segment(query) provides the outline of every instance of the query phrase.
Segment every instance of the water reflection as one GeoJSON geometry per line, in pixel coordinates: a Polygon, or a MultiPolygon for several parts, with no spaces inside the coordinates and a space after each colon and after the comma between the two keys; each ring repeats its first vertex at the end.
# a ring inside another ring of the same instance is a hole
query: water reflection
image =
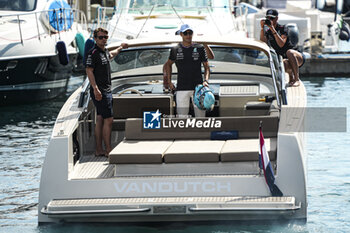
{"type": "Polygon", "coordinates": [[[37,213],[39,182],[41,169],[51,133],[55,120],[60,109],[67,98],[82,82],[82,78],[78,77],[71,79],[69,87],[67,92],[56,99],[43,102],[24,105],[10,106],[0,107],[1,114],[0,119],[0,176],[1,180],[0,193],[0,231],[9,232],[18,232],[22,227],[33,230],[37,224],[37,213]]]}

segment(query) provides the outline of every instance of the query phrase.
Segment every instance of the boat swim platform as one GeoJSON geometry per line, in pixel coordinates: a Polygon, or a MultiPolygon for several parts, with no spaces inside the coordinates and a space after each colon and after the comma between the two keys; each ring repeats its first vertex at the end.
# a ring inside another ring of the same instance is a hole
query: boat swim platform
{"type": "Polygon", "coordinates": [[[254,216],[254,220],[258,215],[265,219],[269,215],[271,219],[288,217],[301,208],[301,203],[296,203],[295,197],[287,196],[279,197],[261,196],[190,196],[188,197],[141,197],[119,198],[97,198],[75,199],[59,199],[51,200],[46,206],[41,209],[42,214],[47,215],[51,218],[63,219],[68,222],[73,222],[90,221],[94,222],[115,221],[127,222],[158,221],[169,221],[169,217],[171,216],[172,221],[217,220],[217,219],[226,220],[242,218],[247,220],[254,216]]]}
{"type": "Polygon", "coordinates": [[[313,56],[305,61],[304,65],[300,69],[301,80],[304,76],[312,77],[319,77],[332,76],[330,77],[348,76],[350,72],[349,59],[350,61],[350,53],[337,53],[333,54],[320,54],[316,56],[313,56]]]}

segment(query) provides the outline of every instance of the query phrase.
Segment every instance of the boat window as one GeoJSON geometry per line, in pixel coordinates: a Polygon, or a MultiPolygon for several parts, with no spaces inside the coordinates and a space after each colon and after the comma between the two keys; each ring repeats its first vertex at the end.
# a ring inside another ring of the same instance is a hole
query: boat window
{"type": "Polygon", "coordinates": [[[212,47],[215,57],[214,61],[232,62],[239,63],[269,67],[269,64],[268,59],[265,53],[259,50],[247,48],[242,48],[222,47],[212,47]]]}
{"type": "Polygon", "coordinates": [[[35,10],[36,2],[36,0],[0,0],[0,10],[7,11],[31,11],[35,10]]]}
{"type": "Polygon", "coordinates": [[[163,65],[168,59],[170,51],[170,48],[156,49],[149,49],[131,50],[129,51],[127,50],[120,53],[111,63],[111,68],[113,72],[117,72],[125,70],[129,70],[139,68],[159,65],[163,65]]]}
{"type": "MultiPolygon", "coordinates": [[[[151,48],[133,49],[123,50],[111,63],[111,68],[113,72],[118,72],[126,70],[130,70],[145,67],[160,66],[156,68],[151,70],[154,73],[162,73],[162,65],[168,60],[170,53],[170,48],[156,48],[151,48]]],[[[249,65],[259,66],[269,68],[270,66],[268,58],[266,54],[260,50],[248,48],[222,47],[219,47],[211,46],[215,56],[215,60],[209,60],[209,63],[222,64],[230,63],[238,65],[244,64],[249,65]]],[[[226,72],[228,73],[233,72],[234,66],[231,70],[226,67],[221,69],[217,67],[214,72],[226,72]]]]}

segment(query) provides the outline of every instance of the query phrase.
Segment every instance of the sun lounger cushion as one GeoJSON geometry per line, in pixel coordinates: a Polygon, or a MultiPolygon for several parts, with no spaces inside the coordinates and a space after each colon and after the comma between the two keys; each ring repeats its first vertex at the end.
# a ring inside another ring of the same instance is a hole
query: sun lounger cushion
{"type": "Polygon", "coordinates": [[[174,141],[131,141],[125,140],[127,141],[123,141],[111,151],[109,158],[109,163],[135,164],[141,164],[162,163],[164,153],[171,145],[174,141]]]}
{"type": "Polygon", "coordinates": [[[176,163],[197,162],[218,162],[221,149],[225,142],[226,141],[197,140],[185,141],[179,140],[174,142],[167,150],[164,155],[164,163],[176,163]]]}
{"type": "MultiPolygon", "coordinates": [[[[241,139],[239,140],[227,140],[223,146],[221,152],[220,158],[222,162],[246,161],[259,161],[259,139],[241,139]]],[[[276,159],[277,143],[277,138],[265,138],[265,145],[269,155],[270,160],[272,161],[276,159]]]]}

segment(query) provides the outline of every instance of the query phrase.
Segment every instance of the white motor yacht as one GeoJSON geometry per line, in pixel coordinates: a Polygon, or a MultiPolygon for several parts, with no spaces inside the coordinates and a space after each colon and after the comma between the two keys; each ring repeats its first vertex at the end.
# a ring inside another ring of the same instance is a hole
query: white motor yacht
{"type": "Polygon", "coordinates": [[[1,0],[0,6],[0,105],[19,104],[53,98],[64,92],[67,86],[68,80],[76,63],[78,52],[83,53],[85,38],[88,37],[85,17],[83,13],[78,10],[74,9],[64,0],[52,0],[48,1],[44,0],[1,0]]]}
{"type": "Polygon", "coordinates": [[[194,33],[198,35],[215,35],[220,36],[229,34],[233,36],[246,36],[246,14],[242,12],[242,8],[233,6],[232,2],[228,0],[212,1],[195,0],[195,1],[168,0],[146,1],[123,0],[116,2],[116,8],[106,7],[99,7],[97,18],[98,22],[96,27],[102,26],[107,28],[110,33],[110,43],[127,39],[147,38],[172,37],[182,24],[188,24],[194,29],[194,33]],[[109,11],[116,9],[111,19],[107,17],[109,11]]]}
{"type": "MultiPolygon", "coordinates": [[[[94,155],[95,149],[94,132],[96,113],[89,94],[88,80],[72,94],[62,108],[56,120],[48,147],[41,175],[38,214],[38,224],[65,222],[143,222],[241,220],[305,220],[307,216],[306,171],[306,154],[304,148],[304,112],[306,105],[306,92],[302,81],[298,87],[286,87],[287,76],[276,54],[264,43],[251,39],[217,37],[211,38],[194,36],[193,41],[210,44],[216,58],[209,61],[211,69],[210,86],[216,100],[213,110],[206,113],[206,118],[177,118],[174,93],[163,90],[163,64],[167,61],[171,47],[180,42],[180,38],[175,37],[159,40],[148,38],[129,41],[129,48],[124,50],[111,62],[113,103],[114,116],[112,134],[113,149],[108,158],[94,155]],[[267,172],[259,166],[259,148],[267,148],[261,152],[270,159],[264,158],[264,167],[270,161],[270,177],[264,176],[267,172]],[[278,196],[269,188],[272,183],[282,191],[278,196]],[[259,128],[261,124],[265,143],[259,143],[259,128]]],[[[115,48],[120,44],[111,44],[109,49],[115,48]]],[[[173,82],[177,73],[174,68],[173,82]]]]}

